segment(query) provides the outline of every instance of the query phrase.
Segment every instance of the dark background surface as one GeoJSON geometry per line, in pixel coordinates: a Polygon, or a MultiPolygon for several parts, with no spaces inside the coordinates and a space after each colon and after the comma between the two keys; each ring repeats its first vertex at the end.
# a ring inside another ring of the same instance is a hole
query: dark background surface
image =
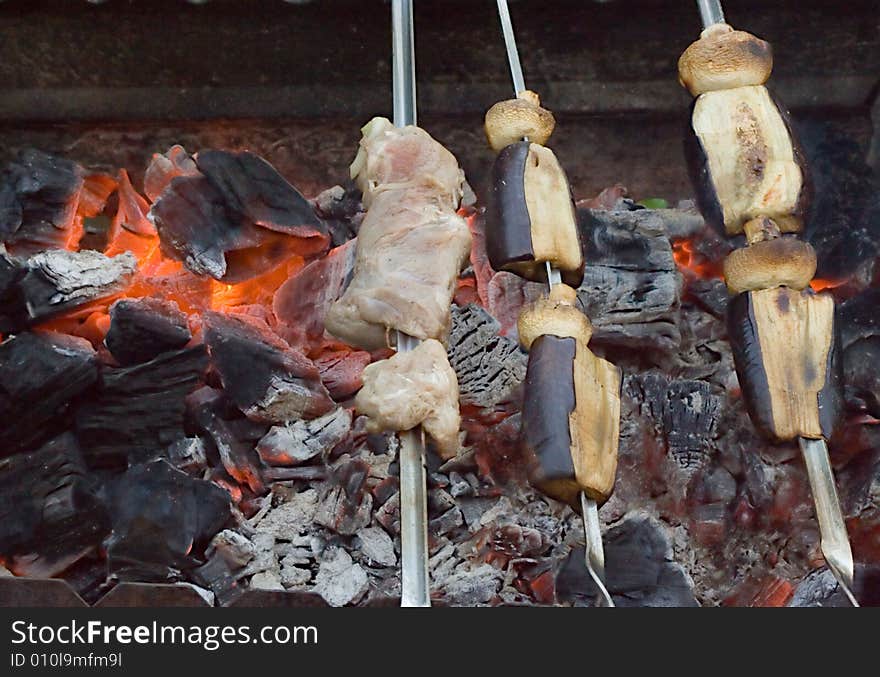
{"type": "MultiPolygon", "coordinates": [[[[199,6],[179,0],[113,0],[96,6],[81,0],[9,0],[0,5],[0,151],[3,160],[27,144],[56,151],[97,167],[128,167],[137,179],[151,154],[179,141],[192,151],[207,147],[248,147],[264,155],[310,196],[344,179],[363,123],[375,114],[390,115],[390,10],[383,0],[315,0],[298,5],[276,0],[215,0],[199,6]]],[[[512,11],[527,83],[557,115],[559,125],[550,143],[569,172],[576,197],[588,197],[616,181],[627,185],[635,198],[658,196],[674,200],[691,197],[681,150],[681,125],[691,97],[677,84],[676,59],[700,31],[696,3],[646,0],[576,1],[512,0],[512,11]]],[[[867,155],[872,143],[871,107],[880,77],[880,2],[728,0],[724,4],[728,22],[771,41],[776,55],[771,88],[800,119],[828,121],[858,143],[867,155]]],[[[482,113],[495,101],[512,95],[506,59],[493,0],[417,0],[415,17],[420,123],[457,154],[472,183],[479,189],[493,158],[482,136],[482,113]]]]}

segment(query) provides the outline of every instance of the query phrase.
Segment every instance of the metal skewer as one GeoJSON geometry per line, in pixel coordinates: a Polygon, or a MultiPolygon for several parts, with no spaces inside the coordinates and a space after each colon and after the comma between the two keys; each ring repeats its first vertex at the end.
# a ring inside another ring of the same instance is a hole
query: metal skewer
{"type": "MultiPolygon", "coordinates": [[[[589,574],[600,592],[599,598],[606,606],[615,607],[613,601],[604,583],[604,554],[597,503],[581,492],[580,497],[582,510],[585,541],[585,564],[589,574]]],[[[526,89],[507,0],[496,0],[515,94],[518,95],[526,89]]],[[[549,289],[562,282],[560,271],[545,261],[549,289]]],[[[529,141],[526,136],[523,141],[529,141]]]]}
{"type": "Polygon", "coordinates": [[[719,0],[697,0],[697,3],[701,17],[704,29],[714,24],[725,23],[723,11],[719,0]]]}
{"type": "MultiPolygon", "coordinates": [[[[825,440],[799,438],[799,445],[802,452],[807,470],[820,530],[822,552],[827,564],[849,601],[855,606],[860,606],[852,592],[854,565],[851,547],[839,501],[834,477],[825,440]]],[[[704,29],[712,25],[725,22],[724,15],[720,0],[696,0],[704,29]]]]}
{"type": "MultiPolygon", "coordinates": [[[[424,446],[420,428],[399,433],[400,501],[401,525],[401,607],[431,607],[428,568],[427,521],[427,505],[424,446]]],[[[400,127],[416,124],[416,89],[412,0],[392,0],[393,115],[395,126],[400,127]]],[[[419,340],[398,330],[396,334],[397,351],[402,352],[412,351],[418,344],[419,340]]]]}
{"type": "Polygon", "coordinates": [[[860,606],[852,591],[854,572],[854,564],[852,552],[838,496],[834,477],[826,443],[821,439],[813,439],[799,438],[799,443],[804,459],[811,487],[821,538],[821,549],[827,564],[845,594],[854,607],[860,606]]]}

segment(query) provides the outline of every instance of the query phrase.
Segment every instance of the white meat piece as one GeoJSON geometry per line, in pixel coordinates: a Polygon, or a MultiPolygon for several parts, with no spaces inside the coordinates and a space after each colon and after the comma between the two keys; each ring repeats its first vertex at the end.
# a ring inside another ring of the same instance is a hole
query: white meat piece
{"type": "Polygon", "coordinates": [[[372,351],[387,346],[394,341],[388,330],[398,330],[420,339],[434,338],[444,340],[449,330],[451,314],[450,308],[459,272],[468,260],[472,238],[465,220],[452,211],[440,209],[423,190],[383,192],[376,197],[359,230],[354,272],[351,282],[342,297],[332,305],[325,318],[325,328],[332,334],[352,345],[372,351]]]}
{"type": "Polygon", "coordinates": [[[367,429],[372,432],[409,430],[420,424],[436,445],[440,456],[445,459],[454,457],[458,453],[460,418],[458,405],[459,389],[456,375],[449,363],[446,351],[438,341],[429,338],[410,352],[397,353],[390,358],[368,365],[363,372],[363,387],[355,398],[355,408],[368,417],[367,429]]]}
{"type": "Polygon", "coordinates": [[[471,245],[471,237],[465,221],[455,213],[461,198],[464,177],[453,155],[418,127],[395,128],[386,118],[375,118],[364,127],[359,153],[350,170],[364,193],[364,203],[368,208],[357,239],[357,252],[352,280],[342,297],[331,307],[325,319],[325,330],[350,344],[369,350],[384,348],[393,342],[392,330],[398,330],[420,339],[432,338],[443,340],[448,332],[450,321],[450,306],[459,272],[467,261],[471,245]]]}
{"type": "Polygon", "coordinates": [[[362,136],[358,153],[350,168],[351,176],[362,191],[364,207],[369,209],[375,197],[384,192],[424,188],[445,208],[454,210],[458,208],[463,192],[464,175],[454,155],[422,129],[416,126],[396,127],[386,118],[376,117],[362,128],[362,136]]]}

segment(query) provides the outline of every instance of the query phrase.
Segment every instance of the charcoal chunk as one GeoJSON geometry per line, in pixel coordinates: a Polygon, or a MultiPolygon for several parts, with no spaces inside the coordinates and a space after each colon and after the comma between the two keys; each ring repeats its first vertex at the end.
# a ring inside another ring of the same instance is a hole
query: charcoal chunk
{"type": "Polygon", "coordinates": [[[174,468],[162,459],[150,463],[133,466],[108,486],[107,497],[112,516],[112,532],[105,542],[111,569],[118,573],[127,570],[142,580],[160,580],[168,576],[168,568],[187,569],[199,564],[198,557],[230,517],[230,494],[211,482],[194,478],[174,468]]]}
{"type": "Polygon", "coordinates": [[[105,298],[126,288],[137,268],[137,260],[129,251],[114,257],[108,257],[98,252],[87,250],[75,252],[64,250],[53,250],[34,255],[28,260],[25,273],[19,284],[28,316],[32,320],[39,320],[77,307],[98,299],[105,298]]]}
{"type": "Polygon", "coordinates": [[[98,375],[96,353],[85,339],[54,333],[23,333],[0,344],[0,422],[0,457],[25,449],[51,433],[58,426],[65,426],[71,403],[96,382],[98,375]]]}
{"type": "Polygon", "coordinates": [[[29,254],[46,249],[63,247],[74,237],[75,218],[80,194],[84,180],[84,169],[74,162],[33,149],[27,149],[20,152],[15,160],[9,163],[0,175],[0,241],[6,242],[18,254],[29,254]]]}
{"type": "Polygon", "coordinates": [[[182,313],[174,302],[148,298],[140,299],[123,299],[110,306],[111,325],[105,339],[105,344],[120,364],[127,365],[149,361],[163,352],[182,348],[193,338],[187,323],[186,315],[182,313]]]}
{"type": "Polygon", "coordinates": [[[204,315],[205,327],[205,340],[211,353],[212,363],[218,373],[228,395],[248,418],[258,421],[278,424],[301,418],[315,418],[328,412],[336,406],[321,381],[319,372],[311,361],[273,334],[265,325],[240,318],[216,313],[208,313],[204,315]]]}
{"type": "Polygon", "coordinates": [[[515,399],[515,395],[526,374],[527,356],[520,350],[517,342],[509,337],[500,336],[500,323],[479,306],[471,304],[464,307],[452,306],[452,326],[448,342],[450,363],[458,376],[460,401],[464,404],[472,404],[482,407],[490,407],[515,399]]]}
{"type": "Polygon", "coordinates": [[[213,449],[226,471],[235,481],[247,486],[257,495],[265,492],[261,463],[254,450],[252,441],[242,439],[236,434],[235,417],[241,415],[231,404],[223,392],[209,387],[202,387],[191,394],[187,399],[186,404],[189,417],[196,427],[213,445],[213,449]]]}
{"type": "Polygon", "coordinates": [[[149,361],[131,366],[102,368],[100,385],[95,396],[83,404],[77,414],[77,432],[87,460],[93,466],[124,465],[150,460],[159,456],[170,443],[184,436],[185,397],[196,387],[207,365],[207,355],[203,345],[163,353],[149,361]]]}
{"type": "Polygon", "coordinates": [[[293,246],[303,255],[323,251],[329,243],[328,230],[316,215],[311,204],[268,163],[249,152],[236,153],[207,149],[197,154],[196,163],[200,173],[176,176],[164,190],[150,211],[150,218],[157,227],[164,253],[182,262],[193,272],[229,282],[241,281],[264,271],[266,266],[279,263],[290,254],[293,246]],[[256,254],[259,248],[259,259],[248,255],[256,254]]]}
{"type": "MultiPolygon", "coordinates": [[[[693,583],[680,565],[672,559],[671,538],[660,522],[644,514],[632,513],[605,534],[604,542],[606,561],[606,585],[616,605],[622,607],[692,607],[699,606],[693,592],[693,583]]],[[[560,599],[581,606],[592,606],[598,591],[584,567],[584,548],[576,548],[567,559],[557,577],[557,592],[560,599]]]]}
{"type": "Polygon", "coordinates": [[[50,441],[34,452],[17,454],[0,460],[0,556],[10,561],[26,555],[28,570],[36,574],[52,575],[66,568],[99,544],[109,529],[109,518],[103,503],[97,496],[95,483],[91,480],[73,434],[66,433],[50,441]]]}

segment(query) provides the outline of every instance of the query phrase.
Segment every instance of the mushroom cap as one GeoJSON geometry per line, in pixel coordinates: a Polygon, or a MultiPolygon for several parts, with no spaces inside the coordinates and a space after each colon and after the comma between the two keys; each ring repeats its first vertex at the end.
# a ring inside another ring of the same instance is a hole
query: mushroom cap
{"type": "Polygon", "coordinates": [[[681,56],[678,63],[679,81],[695,96],[711,91],[754,85],[763,85],[771,74],[773,62],[772,49],[769,43],[745,31],[738,31],[726,24],[717,24],[704,30],[699,40],[692,43],[681,56]]]}
{"type": "Polygon", "coordinates": [[[728,289],[732,294],[784,286],[797,290],[802,290],[809,284],[816,272],[817,262],[815,251],[810,244],[792,237],[781,237],[757,242],[745,248],[733,251],[724,260],[724,275],[728,289]]]}
{"type": "Polygon", "coordinates": [[[488,142],[495,152],[499,152],[505,147],[526,138],[535,143],[543,145],[547,142],[555,127],[555,119],[550,111],[541,107],[537,95],[527,90],[519,94],[518,98],[497,102],[487,112],[485,118],[485,131],[488,142]]]}
{"type": "Polygon", "coordinates": [[[528,351],[533,342],[542,335],[552,335],[562,338],[571,337],[582,341],[587,345],[592,334],[592,326],[587,316],[570,303],[566,301],[544,298],[526,306],[521,312],[517,324],[520,344],[528,351]]]}

